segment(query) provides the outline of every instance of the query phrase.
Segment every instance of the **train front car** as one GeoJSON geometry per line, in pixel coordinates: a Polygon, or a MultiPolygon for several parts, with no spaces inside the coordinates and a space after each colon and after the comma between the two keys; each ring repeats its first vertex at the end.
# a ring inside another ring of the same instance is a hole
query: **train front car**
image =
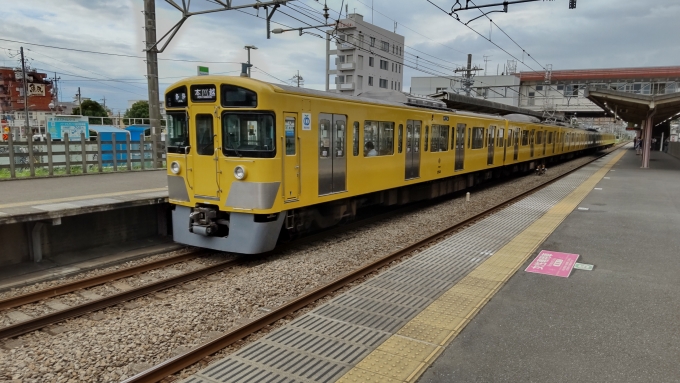
{"type": "Polygon", "coordinates": [[[188,245],[246,254],[262,253],[274,248],[286,214],[272,210],[281,186],[282,164],[280,159],[283,139],[277,141],[277,136],[283,136],[277,123],[274,108],[266,103],[267,97],[259,98],[260,94],[271,92],[271,85],[247,78],[218,76],[198,76],[173,84],[166,93],[165,104],[168,119],[166,143],[167,147],[169,201],[175,206],[172,213],[174,241],[188,245]]]}

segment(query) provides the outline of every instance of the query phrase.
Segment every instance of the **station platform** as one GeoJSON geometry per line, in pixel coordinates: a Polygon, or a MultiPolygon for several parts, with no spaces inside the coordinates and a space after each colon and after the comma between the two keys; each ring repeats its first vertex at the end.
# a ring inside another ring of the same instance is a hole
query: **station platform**
{"type": "Polygon", "coordinates": [[[652,152],[652,169],[640,169],[640,159],[628,145],[427,249],[272,332],[222,360],[216,361],[182,382],[362,382],[617,382],[677,381],[680,335],[672,328],[680,314],[680,263],[675,259],[680,252],[680,237],[676,236],[680,218],[680,160],[659,152],[652,152]],[[578,254],[578,262],[593,265],[593,270],[568,269],[565,277],[526,272],[541,250],[578,254]]]}
{"type": "Polygon", "coordinates": [[[129,207],[167,202],[168,195],[166,169],[160,170],[95,174],[0,181],[0,224],[4,224],[55,219],[64,217],[129,207]]]}

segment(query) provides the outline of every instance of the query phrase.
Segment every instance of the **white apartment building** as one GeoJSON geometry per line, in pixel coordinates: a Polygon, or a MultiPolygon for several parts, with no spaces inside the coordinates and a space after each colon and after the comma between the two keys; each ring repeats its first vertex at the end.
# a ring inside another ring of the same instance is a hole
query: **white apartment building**
{"type": "Polygon", "coordinates": [[[346,94],[357,95],[365,91],[386,90],[402,90],[403,78],[404,36],[399,35],[371,24],[364,21],[362,15],[354,13],[339,21],[336,42],[327,40],[326,55],[326,90],[346,94]],[[333,44],[335,49],[331,49],[333,44]]]}

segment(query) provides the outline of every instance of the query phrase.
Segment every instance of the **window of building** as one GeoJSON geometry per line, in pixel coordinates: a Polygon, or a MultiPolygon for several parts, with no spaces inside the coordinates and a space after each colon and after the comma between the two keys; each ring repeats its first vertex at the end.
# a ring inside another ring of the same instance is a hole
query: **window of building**
{"type": "Polygon", "coordinates": [[[529,141],[529,131],[527,130],[523,130],[522,133],[522,139],[521,137],[522,142],[522,146],[524,146],[528,145],[529,141]]]}
{"type": "Polygon", "coordinates": [[[374,57],[369,57],[369,66],[372,67],[374,66],[374,57]]]}
{"type": "Polygon", "coordinates": [[[560,91],[564,91],[564,85],[557,85],[557,90],[560,91]]]}
{"type": "Polygon", "coordinates": [[[337,76],[336,77],[336,84],[341,84],[345,83],[345,76],[343,75],[339,75],[337,76]]]}
{"type": "Polygon", "coordinates": [[[395,65],[393,61],[391,64],[391,69],[394,73],[395,71],[395,65]]]}
{"type": "Polygon", "coordinates": [[[390,81],[390,89],[394,90],[394,81],[390,81]]]}
{"type": "Polygon", "coordinates": [[[380,69],[388,70],[386,69],[388,69],[388,61],[384,60],[380,60],[380,69]]]}
{"type": "Polygon", "coordinates": [[[359,34],[358,38],[359,40],[359,47],[362,48],[363,46],[364,40],[364,36],[363,34],[359,34]]]}
{"type": "Polygon", "coordinates": [[[387,79],[380,79],[379,82],[379,87],[382,88],[387,89],[388,85],[387,79]]]}
{"type": "Polygon", "coordinates": [[[364,142],[365,156],[377,156],[392,155],[394,151],[394,122],[374,121],[364,121],[364,142]],[[374,150],[375,154],[368,154],[374,150]],[[370,148],[372,145],[373,149],[370,148]]]}
{"type": "Polygon", "coordinates": [[[339,64],[344,63],[345,63],[345,55],[340,55],[337,57],[337,61],[339,64]]]}
{"type": "Polygon", "coordinates": [[[389,52],[389,47],[390,49],[389,42],[383,41],[382,41],[381,42],[381,49],[384,51],[389,52]]]}
{"type": "Polygon", "coordinates": [[[542,91],[543,89],[543,85],[536,85],[535,89],[537,90],[535,91],[542,91]]]}
{"type": "Polygon", "coordinates": [[[484,144],[484,128],[482,127],[473,127],[472,130],[472,149],[478,149],[483,148],[484,144]]]}
{"type": "Polygon", "coordinates": [[[373,78],[374,77],[370,76],[368,78],[368,84],[369,86],[373,86],[374,85],[373,82],[373,78]]]}
{"type": "Polygon", "coordinates": [[[376,40],[375,37],[370,37],[370,47],[374,47],[375,45],[376,40]]]}

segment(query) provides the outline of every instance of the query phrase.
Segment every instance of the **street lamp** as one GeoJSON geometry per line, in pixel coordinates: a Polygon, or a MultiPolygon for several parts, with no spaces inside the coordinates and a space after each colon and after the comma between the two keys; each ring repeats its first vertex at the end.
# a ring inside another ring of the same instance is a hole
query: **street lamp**
{"type": "Polygon", "coordinates": [[[253,50],[257,50],[258,48],[253,45],[248,45],[244,47],[248,52],[248,57],[247,61],[248,67],[248,77],[251,77],[251,68],[250,51],[253,50]]]}

